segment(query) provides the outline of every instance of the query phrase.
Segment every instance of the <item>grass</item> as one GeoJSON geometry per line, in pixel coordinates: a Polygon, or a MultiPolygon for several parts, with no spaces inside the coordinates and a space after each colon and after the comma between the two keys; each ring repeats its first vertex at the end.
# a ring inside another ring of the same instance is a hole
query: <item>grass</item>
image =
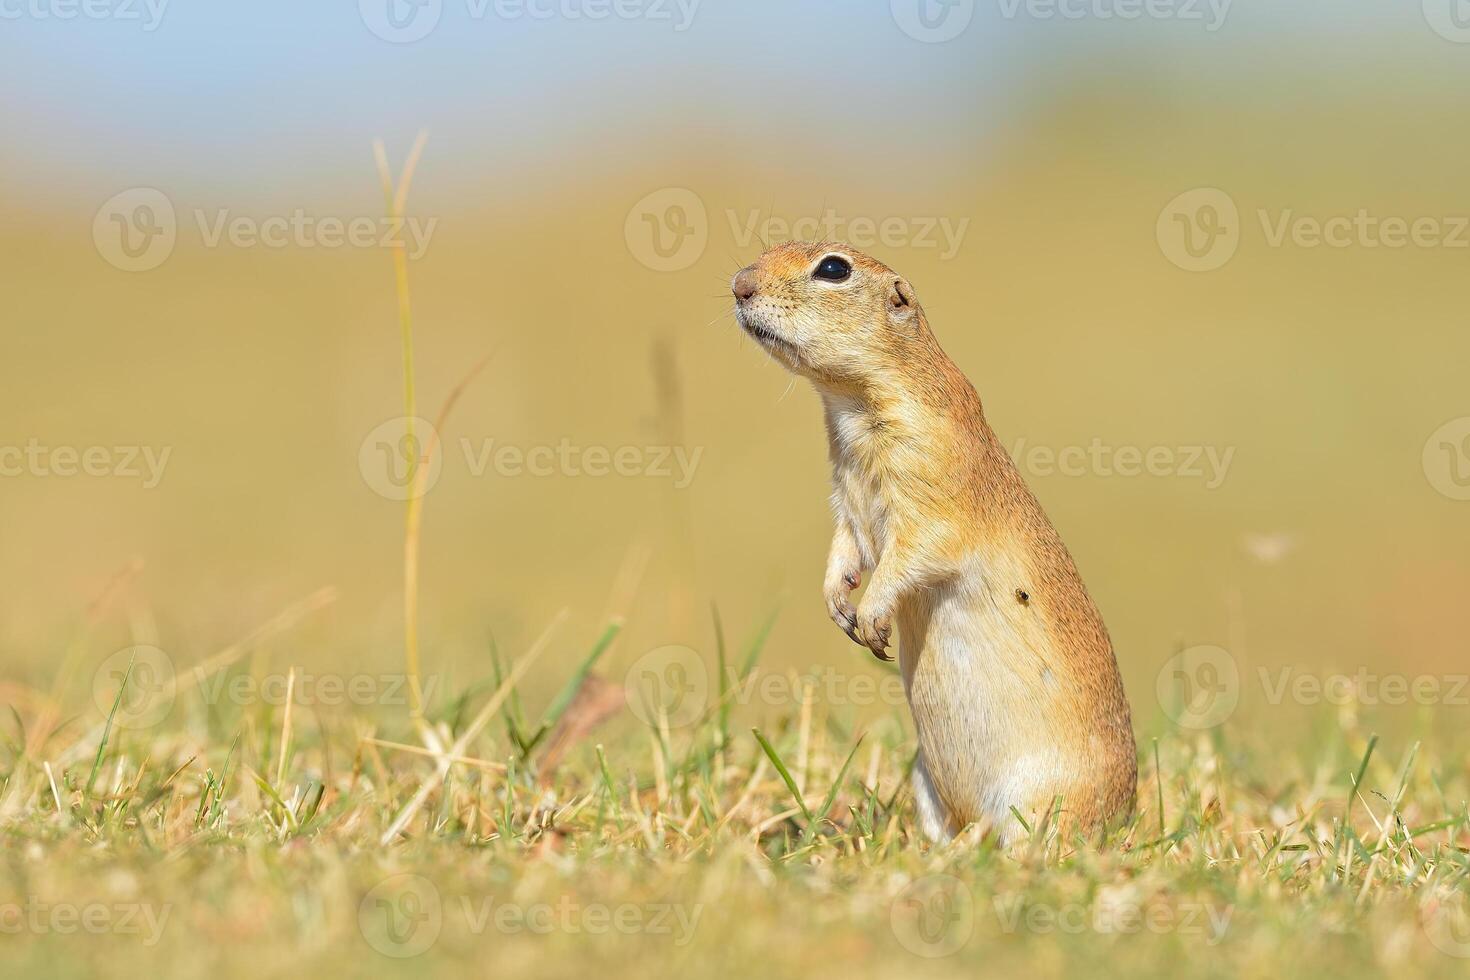
{"type": "MultiPolygon", "coordinates": [[[[414,363],[414,340],[412,302],[407,251],[400,237],[392,250],[403,365],[403,420],[408,456],[407,480],[412,490],[405,504],[404,598],[405,660],[413,717],[419,721],[423,712],[418,630],[419,568],[419,546],[427,460],[437,448],[428,437],[416,432],[417,402],[414,363]]],[[[395,188],[385,146],[381,140],[374,142],[374,158],[385,199],[385,214],[395,230],[402,227],[413,176],[427,141],[427,133],[421,131],[414,142],[395,188]]]]}
{"type": "MultiPolygon", "coordinates": [[[[606,668],[623,623],[616,617],[593,639],[537,717],[522,690],[566,616],[558,616],[522,655],[508,663],[493,646],[484,678],[460,690],[427,692],[421,681],[418,612],[422,493],[407,501],[403,552],[405,704],[338,711],[298,702],[297,669],[288,671],[284,703],[220,701],[209,682],[253,672],[270,641],[333,600],[320,592],[155,688],[140,687],[131,658],[103,706],[87,711],[75,681],[89,655],[86,629],[68,649],[48,693],[26,690],[0,719],[0,951],[8,976],[655,976],[1174,975],[1464,976],[1470,968],[1470,773],[1463,743],[1381,741],[1349,710],[1332,716],[1331,736],[1285,750],[1243,718],[1205,735],[1162,728],[1141,742],[1139,809],[1104,841],[1063,838],[1054,812],[1013,814],[1025,837],[1005,850],[974,834],[942,847],[921,840],[907,786],[914,746],[902,707],[859,717],[808,688],[798,703],[746,725],[739,703],[760,675],[775,616],[753,625],[740,657],[731,659],[719,609],[713,609],[714,679],[692,719],[662,699],[633,719],[621,701],[646,693],[635,670],[623,682],[606,668]],[[128,725],[151,697],[173,704],[163,720],[128,725]]],[[[410,445],[416,414],[412,309],[406,257],[397,250],[394,263],[410,445]]],[[[381,145],[375,151],[390,217],[403,216],[421,136],[395,189],[381,145]]],[[[452,390],[434,425],[440,431],[464,384],[452,390]]],[[[413,467],[438,449],[432,434],[413,467]]]]}
{"type": "MultiPolygon", "coordinates": [[[[322,971],[351,976],[622,972],[800,975],[834,969],[861,975],[1137,972],[1272,976],[1309,969],[1356,977],[1400,972],[1462,977],[1470,835],[1465,758],[1421,744],[1388,744],[1346,722],[1314,752],[1285,752],[1241,728],[1204,736],[1167,733],[1148,746],[1138,813],[1104,843],[1062,839],[1044,815],[1027,815],[1032,837],[1003,851],[984,839],[934,847],[919,839],[905,782],[913,745],[899,708],[856,730],[844,711],[809,698],[756,730],[731,724],[730,697],[759,674],[763,638],[740,668],[730,667],[692,725],[640,724],[623,713],[546,768],[541,733],[567,726],[583,702],[563,688],[528,739],[517,692],[551,630],[489,689],[444,693],[425,710],[439,753],[415,747],[416,724],[408,711],[309,711],[298,705],[210,705],[202,681],[181,692],[166,721],[145,730],[112,723],[122,691],[101,726],[72,719],[41,739],[15,709],[0,747],[4,808],[0,928],[10,975],[265,975],[322,971]]],[[[612,639],[595,636],[574,678],[580,687],[609,682],[596,670],[612,639]]],[[[205,658],[227,673],[247,666],[205,658]]]]}

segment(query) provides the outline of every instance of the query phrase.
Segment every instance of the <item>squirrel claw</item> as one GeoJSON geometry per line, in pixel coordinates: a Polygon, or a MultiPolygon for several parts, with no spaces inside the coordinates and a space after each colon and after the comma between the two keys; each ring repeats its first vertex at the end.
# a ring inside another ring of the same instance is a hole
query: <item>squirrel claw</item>
{"type": "Polygon", "coordinates": [[[885,652],[891,640],[891,626],[886,617],[873,617],[866,615],[860,610],[857,617],[858,622],[854,634],[854,639],[873,653],[875,657],[886,662],[891,662],[891,658],[886,656],[885,652]]]}

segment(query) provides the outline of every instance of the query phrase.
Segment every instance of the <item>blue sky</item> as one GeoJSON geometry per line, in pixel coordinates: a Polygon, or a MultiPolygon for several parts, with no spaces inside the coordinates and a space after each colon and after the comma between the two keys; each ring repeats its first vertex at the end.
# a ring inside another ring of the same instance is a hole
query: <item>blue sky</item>
{"type": "MultiPolygon", "coordinates": [[[[378,134],[405,145],[420,126],[454,147],[475,146],[474,166],[512,172],[543,169],[570,146],[585,167],[589,149],[606,142],[609,154],[628,153],[633,132],[651,143],[671,135],[754,155],[789,148],[818,133],[834,152],[886,139],[918,160],[951,141],[972,143],[1026,108],[1028,97],[1066,77],[1084,87],[1098,66],[1157,64],[1188,82],[1190,72],[1212,64],[1249,79],[1243,59],[1272,44],[1300,62],[1348,58],[1360,42],[1414,59],[1470,56],[1470,45],[1453,45],[1427,30],[1420,3],[1234,0],[1219,31],[1206,25],[1225,0],[1149,0],[1200,14],[1133,21],[1098,14],[1130,0],[1064,0],[1079,17],[1046,16],[1050,0],[977,0],[973,19],[961,36],[942,44],[923,43],[902,32],[888,0],[618,0],[640,16],[620,17],[497,15],[494,4],[475,17],[477,0],[420,0],[441,5],[435,30],[414,43],[389,43],[369,29],[379,0],[347,0],[262,0],[228,3],[193,0],[0,0],[0,62],[6,66],[0,116],[9,134],[1,153],[12,187],[96,187],[137,183],[279,185],[358,167],[369,141],[378,134]],[[83,2],[99,15],[59,19],[58,13],[83,2]],[[695,4],[687,30],[679,4],[695,4]]],[[[579,13],[588,0],[527,0],[579,13]]]]}

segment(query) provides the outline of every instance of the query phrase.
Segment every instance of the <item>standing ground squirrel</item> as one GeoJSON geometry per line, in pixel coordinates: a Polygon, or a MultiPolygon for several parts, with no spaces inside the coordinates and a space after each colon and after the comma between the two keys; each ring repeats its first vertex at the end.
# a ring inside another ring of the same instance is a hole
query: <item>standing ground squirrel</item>
{"type": "Polygon", "coordinates": [[[1062,541],[988,424],[974,388],[938,345],[910,284],[881,263],[842,244],[795,242],[773,247],[733,279],[737,321],[771,357],[812,382],[824,403],[833,473],[836,529],[824,582],[830,617],[854,640],[884,660],[895,623],[901,638],[900,666],[919,741],[914,784],[922,830],[932,840],[946,840],[973,823],[1007,840],[1025,834],[1014,813],[1089,831],[1131,812],[1136,792],[1136,751],[1128,705],[1108,633],[1062,541]],[[850,598],[865,573],[872,575],[855,609],[850,598]]]}

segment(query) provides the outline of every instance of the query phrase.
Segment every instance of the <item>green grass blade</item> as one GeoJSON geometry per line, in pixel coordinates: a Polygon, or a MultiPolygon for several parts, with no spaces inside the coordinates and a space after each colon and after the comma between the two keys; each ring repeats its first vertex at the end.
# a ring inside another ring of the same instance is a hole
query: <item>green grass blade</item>
{"type": "Polygon", "coordinates": [[[814,834],[821,821],[826,819],[844,782],[853,760],[866,735],[858,738],[831,786],[821,806],[816,812],[815,819],[809,820],[800,842],[803,847],[814,834]]]}
{"type": "Polygon", "coordinates": [[[799,790],[791,774],[775,749],[762,733],[753,727],[752,732],[765,753],[777,770],[808,823],[812,822],[812,814],[805,803],[799,790]]]}
{"type": "Polygon", "coordinates": [[[726,640],[718,605],[712,602],[711,609],[716,643],[719,702],[718,716],[718,744],[722,747],[729,744],[729,720],[731,708],[730,689],[731,680],[728,669],[726,640]]]}
{"type": "Polygon", "coordinates": [[[1357,772],[1350,787],[1343,817],[1339,829],[1338,841],[1335,850],[1338,862],[1342,867],[1343,880],[1346,881],[1351,865],[1352,852],[1349,848],[1349,843],[1357,838],[1351,827],[1351,817],[1353,806],[1370,762],[1380,738],[1376,734],[1371,736],[1357,772]]]}
{"type": "Polygon", "coordinates": [[[778,606],[768,616],[753,638],[747,650],[747,654],[738,679],[742,681],[750,675],[754,668],[774,627],[780,611],[778,606]]]}
{"type": "Polygon", "coordinates": [[[625,828],[621,808],[618,803],[618,797],[607,760],[603,745],[598,743],[596,750],[600,771],[607,793],[608,802],[612,807],[614,820],[620,832],[625,828]]]}
{"type": "Polygon", "coordinates": [[[1370,737],[1364,756],[1351,786],[1346,804],[1345,819],[1351,815],[1355,800],[1369,764],[1379,740],[1376,734],[1370,737]]]}
{"type": "Polygon", "coordinates": [[[129,661],[117,694],[107,716],[92,768],[86,786],[84,796],[89,799],[92,797],[95,783],[101,768],[110,736],[115,716],[129,683],[136,659],[136,651],[134,651],[129,661]]]}
{"type": "Polygon", "coordinates": [[[591,670],[605,653],[621,630],[621,624],[615,622],[609,624],[591,650],[551,703],[535,734],[522,745],[522,758],[528,757],[540,743],[553,729],[570,706],[591,670]]]}

